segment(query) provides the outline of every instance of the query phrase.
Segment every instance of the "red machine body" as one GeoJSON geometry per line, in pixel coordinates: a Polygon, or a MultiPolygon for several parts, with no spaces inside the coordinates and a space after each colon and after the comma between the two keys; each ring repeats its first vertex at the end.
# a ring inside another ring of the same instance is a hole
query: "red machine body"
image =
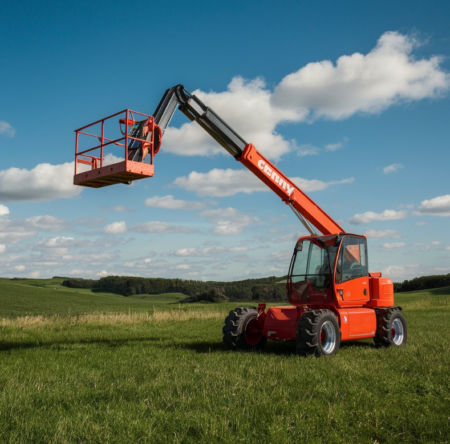
{"type": "Polygon", "coordinates": [[[266,304],[259,304],[257,308],[239,307],[231,311],[225,321],[223,340],[230,349],[261,349],[267,340],[296,341],[298,352],[304,354],[331,355],[337,352],[341,341],[374,338],[376,345],[403,345],[407,338],[407,326],[400,307],[394,307],[393,283],[391,279],[382,277],[381,272],[369,273],[368,266],[367,240],[365,236],[347,232],[251,144],[247,143],[212,110],[186,91],[181,84],[167,90],[152,116],[127,110],[76,130],[75,176],[74,183],[81,186],[100,187],[150,177],[154,174],[153,159],[159,149],[162,137],[177,107],[191,120],[195,121],[232,155],[271,189],[290,207],[306,229],[310,232],[310,236],[301,237],[296,243],[287,278],[286,288],[288,300],[292,306],[271,307],[266,310],[266,304]],[[104,146],[117,145],[125,148],[125,158],[113,165],[103,166],[104,146]],[[106,138],[104,134],[105,121],[124,113],[119,122],[126,127],[119,138],[106,138]],[[100,141],[99,145],[79,151],[79,135],[95,137],[100,141]],[[85,129],[97,124],[101,124],[101,137],[86,133],[85,129]],[[77,169],[78,164],[88,165],[91,170],[79,173],[77,169]],[[134,113],[143,116],[144,120],[138,122],[133,118],[134,113]],[[96,149],[100,149],[100,156],[96,157],[89,153],[96,149]],[[143,163],[148,154],[151,161],[147,164],[143,163]]]}

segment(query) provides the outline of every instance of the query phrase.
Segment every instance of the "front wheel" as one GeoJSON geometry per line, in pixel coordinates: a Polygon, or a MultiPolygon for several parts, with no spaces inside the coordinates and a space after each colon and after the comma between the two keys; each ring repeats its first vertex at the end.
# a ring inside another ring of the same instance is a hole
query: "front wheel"
{"type": "Polygon", "coordinates": [[[339,349],[341,336],[340,331],[336,317],[330,310],[314,310],[305,312],[300,319],[297,326],[297,352],[302,355],[314,354],[317,356],[330,356],[336,353],[339,349]]]}
{"type": "Polygon", "coordinates": [[[407,340],[407,324],[405,319],[399,308],[395,308],[377,312],[377,332],[374,341],[377,346],[400,346],[406,344],[407,340]]]}
{"type": "Polygon", "coordinates": [[[236,350],[260,350],[265,346],[267,339],[266,337],[262,335],[259,329],[257,319],[257,311],[255,308],[239,307],[230,311],[229,314],[225,320],[225,324],[223,328],[223,340],[229,349],[236,350]]]}

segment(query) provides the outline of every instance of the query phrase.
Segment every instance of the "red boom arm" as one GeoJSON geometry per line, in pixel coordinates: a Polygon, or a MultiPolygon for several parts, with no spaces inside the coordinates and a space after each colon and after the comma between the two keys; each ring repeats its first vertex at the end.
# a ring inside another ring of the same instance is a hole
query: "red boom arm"
{"type": "Polygon", "coordinates": [[[308,221],[325,235],[338,234],[346,231],[341,227],[297,186],[255,148],[252,144],[248,144],[241,156],[236,159],[240,162],[252,172],[283,200],[286,204],[290,204],[308,221]]]}

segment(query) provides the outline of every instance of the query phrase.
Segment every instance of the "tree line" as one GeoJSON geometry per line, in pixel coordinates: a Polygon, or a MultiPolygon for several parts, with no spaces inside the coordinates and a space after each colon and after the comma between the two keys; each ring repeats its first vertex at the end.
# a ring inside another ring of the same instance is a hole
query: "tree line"
{"type": "Polygon", "coordinates": [[[185,280],[181,279],[151,278],[120,276],[109,276],[96,280],[77,278],[65,279],[61,285],[72,288],[91,289],[95,292],[110,292],[126,296],[145,294],[182,293],[188,297],[186,302],[201,301],[250,301],[254,300],[267,301],[286,300],[286,294],[284,282],[286,278],[273,276],[265,278],[228,282],[185,280]]]}
{"type": "Polygon", "coordinates": [[[425,276],[414,278],[410,280],[406,280],[401,283],[394,283],[394,292],[398,292],[417,291],[450,286],[450,273],[446,275],[437,275],[425,276]]]}
{"type": "MultiPolygon", "coordinates": [[[[186,280],[182,279],[150,278],[119,276],[108,276],[97,280],[77,278],[66,278],[62,285],[73,288],[91,289],[95,292],[110,292],[126,296],[144,294],[183,293],[188,297],[184,302],[207,301],[215,302],[220,301],[286,301],[286,292],[284,284],[286,277],[277,277],[273,276],[265,278],[229,282],[186,280]]],[[[450,286],[450,273],[446,275],[436,275],[419,277],[399,283],[394,283],[394,292],[417,291],[450,286]]]]}

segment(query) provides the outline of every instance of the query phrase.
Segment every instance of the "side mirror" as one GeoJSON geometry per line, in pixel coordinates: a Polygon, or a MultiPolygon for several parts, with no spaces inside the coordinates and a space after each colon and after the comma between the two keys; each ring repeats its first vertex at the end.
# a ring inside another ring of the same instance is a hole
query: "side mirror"
{"type": "Polygon", "coordinates": [[[300,251],[301,252],[303,248],[303,241],[299,241],[296,245],[295,249],[296,251],[300,251]]]}

